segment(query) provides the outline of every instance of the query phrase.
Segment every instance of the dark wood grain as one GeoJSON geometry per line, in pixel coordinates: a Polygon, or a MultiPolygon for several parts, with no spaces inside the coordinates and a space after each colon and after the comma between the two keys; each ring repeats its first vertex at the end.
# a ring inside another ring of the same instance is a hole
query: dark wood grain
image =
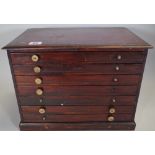
{"type": "Polygon", "coordinates": [[[38,48],[40,47],[36,48],[15,48],[7,49],[8,53],[12,54],[15,53],[30,53],[28,54],[35,53],[52,53],[59,52],[57,53],[66,51],[69,52],[110,52],[108,53],[113,52],[120,52],[124,53],[131,52],[145,52],[147,49],[141,47],[137,48],[113,48],[115,47],[111,48],[103,48],[89,47],[85,48],[87,47],[68,47],[56,46],[52,46],[54,47],[38,48]]]}
{"type": "MultiPolygon", "coordinates": [[[[44,92],[43,95],[55,96],[59,96],[63,95],[66,96],[88,96],[95,95],[99,96],[104,95],[136,95],[137,91],[137,86],[112,86],[114,87],[108,86],[73,86],[45,86],[42,88],[41,86],[41,88],[43,91],[44,92]]],[[[37,96],[35,92],[36,92],[37,87],[29,86],[17,86],[18,91],[19,95],[24,96],[28,96],[32,95],[37,96]]]]}
{"type": "Polygon", "coordinates": [[[105,64],[106,65],[100,64],[88,64],[70,65],[64,64],[66,65],[56,64],[50,65],[46,64],[42,64],[44,65],[38,66],[41,68],[41,72],[38,74],[39,73],[34,73],[34,72],[33,68],[37,65],[14,65],[13,67],[15,75],[49,75],[57,73],[58,74],[69,73],[73,73],[90,74],[141,74],[143,69],[143,65],[141,64],[105,64]],[[116,70],[116,66],[119,66],[120,70],[116,70]]]}
{"type": "Polygon", "coordinates": [[[135,105],[136,103],[136,96],[101,96],[66,96],[60,95],[62,96],[40,96],[42,97],[34,96],[19,96],[20,104],[21,105],[71,105],[75,106],[78,105],[82,106],[87,105],[96,105],[94,106],[101,105],[135,105]],[[117,102],[113,102],[113,99],[117,100],[115,101],[117,102]]]}
{"type": "MultiPolygon", "coordinates": [[[[23,117],[23,122],[97,122],[97,121],[99,122],[108,121],[108,114],[102,113],[104,114],[89,115],[91,114],[83,115],[57,115],[49,114],[44,116],[42,115],[31,113],[23,113],[25,112],[22,113],[23,117]],[[45,119],[47,120],[43,120],[43,117],[47,118],[45,119]]],[[[114,118],[115,116],[115,121],[133,121],[132,118],[132,114],[113,114],[114,118]]]]}
{"type": "Polygon", "coordinates": [[[16,78],[17,85],[23,85],[36,86],[35,80],[36,78],[40,78],[42,81],[42,83],[38,86],[51,85],[80,85],[78,86],[87,85],[137,85],[140,79],[140,76],[138,75],[77,75],[63,74],[65,75],[60,75],[42,76],[18,76],[14,77],[16,78]],[[117,79],[119,81],[114,81],[117,79]]]}
{"type": "Polygon", "coordinates": [[[6,46],[5,47],[7,50],[15,88],[21,119],[20,130],[134,130],[135,126],[134,118],[144,69],[148,49],[153,47],[125,28],[57,28],[49,29],[30,29],[28,30],[6,46]],[[42,80],[42,85],[36,85],[34,81],[36,77],[42,80]],[[32,62],[32,55],[36,55],[40,58],[38,62],[32,62]],[[39,96],[35,93],[38,88],[43,89],[43,95],[39,96]],[[34,73],[34,67],[38,66],[42,69],[40,73],[34,73]],[[109,114],[109,107],[114,107],[117,111],[113,114],[109,114]],[[113,122],[108,122],[108,117],[112,115],[115,118],[113,122]],[[39,111],[40,108],[45,108],[45,113],[40,115],[39,111]],[[40,42],[40,45],[35,45],[36,42],[40,42]],[[121,59],[117,58],[121,55],[121,59]]]}
{"type": "Polygon", "coordinates": [[[24,131],[30,131],[35,130],[33,131],[51,130],[55,131],[59,130],[60,131],[65,130],[69,131],[82,130],[88,130],[92,131],[97,130],[134,130],[136,125],[135,122],[115,122],[111,123],[107,122],[94,122],[76,123],[25,123],[21,122],[20,125],[20,129],[24,131]]]}
{"type": "Polygon", "coordinates": [[[144,61],[145,57],[145,52],[69,52],[65,51],[67,52],[44,52],[37,53],[39,52],[31,53],[11,53],[11,55],[12,63],[15,65],[35,65],[33,64],[39,65],[44,63],[53,64],[57,63],[60,64],[70,64],[89,63],[141,63],[144,61]],[[39,58],[38,62],[33,62],[31,58],[33,55],[37,55],[39,58]],[[118,56],[121,56],[121,60],[117,59],[118,56]]]}
{"type": "Polygon", "coordinates": [[[122,28],[117,27],[113,28],[41,28],[29,29],[13,41],[3,48],[9,49],[16,48],[39,48],[60,47],[67,47],[71,48],[76,47],[83,47],[88,48],[86,47],[105,48],[152,48],[152,46],[148,44],[126,28],[122,28]],[[33,42],[38,42],[38,41],[43,43],[39,45],[31,45],[28,43],[33,42]]]}
{"type": "MultiPolygon", "coordinates": [[[[98,114],[109,113],[109,110],[111,106],[22,106],[21,108],[23,113],[32,114],[32,113],[38,115],[39,113],[39,109],[43,107],[44,109],[45,107],[46,111],[45,115],[76,115],[81,115],[90,114],[94,115],[98,114]]],[[[113,106],[111,107],[115,108],[116,112],[115,112],[116,114],[121,113],[133,113],[134,107],[135,106],[119,106],[115,105],[117,106],[113,106]]]]}

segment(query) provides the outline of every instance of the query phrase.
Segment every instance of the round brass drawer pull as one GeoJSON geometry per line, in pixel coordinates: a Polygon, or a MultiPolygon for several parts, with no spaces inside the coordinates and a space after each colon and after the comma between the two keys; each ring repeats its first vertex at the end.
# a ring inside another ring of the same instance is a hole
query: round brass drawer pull
{"type": "Polygon", "coordinates": [[[36,78],[35,80],[35,84],[39,85],[42,84],[42,79],[40,78],[36,78]]]}
{"type": "Polygon", "coordinates": [[[41,68],[39,66],[35,66],[37,67],[33,67],[35,68],[33,69],[35,73],[40,73],[41,72],[41,68]]]}
{"type": "Polygon", "coordinates": [[[113,116],[109,116],[108,119],[109,123],[110,122],[114,121],[114,117],[113,116]]]}
{"type": "Polygon", "coordinates": [[[122,58],[121,54],[120,56],[119,54],[117,57],[118,60],[121,60],[122,58]]]}
{"type": "Polygon", "coordinates": [[[44,114],[46,112],[45,108],[40,108],[39,111],[40,114],[44,114]]]}
{"type": "Polygon", "coordinates": [[[43,94],[43,90],[39,88],[36,90],[36,94],[40,96],[41,95],[43,94]]]}
{"type": "Polygon", "coordinates": [[[118,78],[114,78],[113,80],[114,82],[118,82],[118,78]]]}
{"type": "Polygon", "coordinates": [[[116,66],[115,69],[117,71],[121,70],[120,69],[119,66],[116,66]]]}
{"type": "Polygon", "coordinates": [[[110,108],[109,110],[109,114],[110,113],[112,114],[116,112],[115,108],[110,108]]]}
{"type": "Polygon", "coordinates": [[[39,59],[40,58],[36,55],[33,55],[31,58],[33,62],[37,62],[39,59]]]}

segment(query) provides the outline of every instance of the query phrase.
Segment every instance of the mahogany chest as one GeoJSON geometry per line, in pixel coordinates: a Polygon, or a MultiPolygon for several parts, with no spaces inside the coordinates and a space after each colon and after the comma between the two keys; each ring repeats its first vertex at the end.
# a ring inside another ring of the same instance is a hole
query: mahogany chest
{"type": "Polygon", "coordinates": [[[34,29],[29,29],[22,34],[17,38],[6,46],[3,48],[7,50],[13,79],[21,118],[20,126],[20,130],[135,130],[135,124],[134,120],[143,73],[148,50],[148,49],[153,47],[125,28],[37,28],[34,29]]]}

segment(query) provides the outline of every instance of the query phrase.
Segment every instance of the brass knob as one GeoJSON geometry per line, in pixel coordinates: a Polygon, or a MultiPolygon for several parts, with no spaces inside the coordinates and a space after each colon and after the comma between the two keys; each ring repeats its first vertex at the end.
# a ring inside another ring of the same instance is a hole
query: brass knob
{"type": "Polygon", "coordinates": [[[41,72],[41,68],[39,66],[35,66],[33,70],[34,70],[35,73],[40,73],[41,72]]]}
{"type": "Polygon", "coordinates": [[[43,101],[43,99],[39,99],[39,102],[42,103],[43,101]]]}
{"type": "Polygon", "coordinates": [[[46,119],[45,115],[42,119],[44,122],[46,119]]]}
{"type": "Polygon", "coordinates": [[[115,108],[110,108],[109,110],[109,114],[110,113],[112,114],[116,112],[115,108]]]}
{"type": "Polygon", "coordinates": [[[37,62],[39,59],[40,58],[36,55],[33,55],[31,58],[33,62],[37,62]]]}
{"type": "Polygon", "coordinates": [[[44,114],[46,112],[45,108],[40,108],[39,111],[40,114],[44,114]]]}
{"type": "Polygon", "coordinates": [[[114,99],[113,97],[112,102],[115,103],[116,101],[115,97],[114,99]]]}
{"type": "Polygon", "coordinates": [[[113,80],[114,82],[118,82],[118,78],[114,78],[113,80]]]}
{"type": "Polygon", "coordinates": [[[118,60],[121,60],[122,58],[121,54],[120,56],[119,54],[117,57],[118,60]]]}
{"type": "Polygon", "coordinates": [[[117,71],[121,70],[120,69],[119,66],[116,66],[115,69],[117,71]]]}
{"type": "Polygon", "coordinates": [[[40,96],[41,95],[43,94],[43,90],[39,88],[36,90],[36,94],[40,96]]]}
{"type": "Polygon", "coordinates": [[[35,80],[35,84],[39,85],[42,84],[42,79],[40,78],[36,78],[35,80]]]}
{"type": "Polygon", "coordinates": [[[109,116],[108,119],[109,123],[110,122],[114,121],[114,117],[113,116],[109,116]]]}

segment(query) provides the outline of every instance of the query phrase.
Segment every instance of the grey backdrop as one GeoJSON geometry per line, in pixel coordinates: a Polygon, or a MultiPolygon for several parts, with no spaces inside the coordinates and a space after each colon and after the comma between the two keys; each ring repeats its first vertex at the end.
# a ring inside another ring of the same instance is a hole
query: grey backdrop
{"type": "MultiPolygon", "coordinates": [[[[155,130],[155,75],[155,49],[153,49],[149,51],[148,55],[142,84],[137,109],[136,116],[135,120],[137,124],[136,130],[155,130]]],[[[19,120],[20,122],[18,109],[13,84],[11,74],[8,61],[7,55],[5,50],[0,50],[0,130],[19,130],[18,128],[19,120]]],[[[0,48],[1,48],[28,28],[43,27],[78,27],[76,26],[87,27],[126,27],[128,28],[149,43],[155,47],[155,25],[121,25],[123,24],[117,25],[48,25],[30,25],[26,24],[28,25],[0,25],[0,48]]]]}

